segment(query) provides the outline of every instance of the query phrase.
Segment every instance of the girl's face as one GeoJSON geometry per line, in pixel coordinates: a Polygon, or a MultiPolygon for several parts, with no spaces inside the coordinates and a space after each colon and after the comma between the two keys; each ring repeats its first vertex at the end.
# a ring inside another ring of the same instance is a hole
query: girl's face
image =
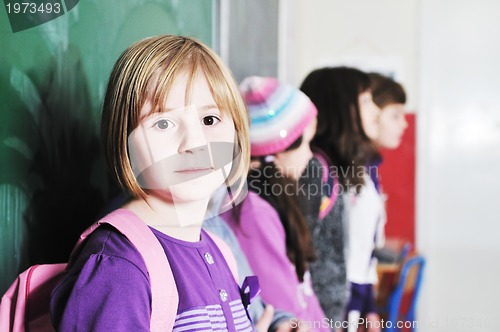
{"type": "Polygon", "coordinates": [[[390,104],[382,108],[379,120],[379,128],[380,132],[376,142],[377,146],[382,147],[380,148],[395,149],[400,145],[403,134],[408,125],[405,116],[405,108],[404,104],[390,104]]]}
{"type": "Polygon", "coordinates": [[[370,91],[365,91],[358,96],[358,101],[360,109],[360,113],[363,129],[368,138],[375,141],[379,134],[379,125],[378,121],[380,110],[376,104],[372,101],[372,95],[370,91]]]}
{"type": "Polygon", "coordinates": [[[276,166],[288,177],[298,180],[305,169],[309,161],[313,156],[313,152],[311,151],[310,144],[316,132],[317,124],[317,118],[314,118],[305,129],[302,135],[302,140],[301,144],[298,148],[276,154],[275,161],[276,166]]]}
{"type": "Polygon", "coordinates": [[[148,194],[154,194],[175,203],[208,199],[217,188],[224,183],[231,169],[235,136],[235,128],[234,123],[228,112],[223,113],[216,104],[204,75],[198,72],[192,83],[190,101],[186,105],[186,94],[188,78],[187,73],[181,73],[175,80],[168,93],[168,97],[164,105],[159,105],[161,112],[152,112],[153,108],[152,102],[149,98],[142,108],[138,127],[131,132],[128,139],[128,145],[131,166],[139,184],[148,194]]]}

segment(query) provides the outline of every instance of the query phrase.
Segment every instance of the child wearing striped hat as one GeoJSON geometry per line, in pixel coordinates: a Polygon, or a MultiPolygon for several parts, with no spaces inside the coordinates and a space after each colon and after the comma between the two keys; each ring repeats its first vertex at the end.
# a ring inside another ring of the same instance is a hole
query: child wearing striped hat
{"type": "MultiPolygon", "coordinates": [[[[337,173],[332,169],[330,160],[327,154],[317,148],[312,152],[309,144],[315,134],[317,109],[310,99],[301,91],[269,79],[250,78],[240,84],[249,112],[251,121],[250,138],[252,157],[262,160],[261,182],[263,187],[274,178],[265,175],[266,166],[271,169],[275,164],[278,169],[286,167],[294,182],[298,180],[298,205],[307,223],[314,256],[317,258],[306,263],[311,275],[312,287],[329,322],[331,327],[338,327],[342,325],[345,307],[349,294],[349,287],[346,274],[345,236],[347,228],[343,197],[339,193],[339,184],[337,173]],[[315,126],[313,131],[306,126],[315,126]],[[267,118],[265,112],[268,108],[267,118]]],[[[275,207],[288,197],[276,197],[275,193],[261,195],[268,201],[275,201],[275,207]]],[[[250,190],[256,187],[256,182],[249,179],[250,190]]],[[[287,219],[281,212],[282,219],[287,219]]],[[[289,246],[297,246],[290,242],[289,246]]]]}
{"type": "Polygon", "coordinates": [[[248,177],[249,193],[244,202],[231,213],[224,216],[236,235],[253,271],[259,278],[263,300],[276,308],[290,312],[298,318],[290,321],[291,328],[301,327],[315,331],[330,331],[331,324],[321,307],[314,289],[309,267],[315,256],[308,223],[313,217],[317,218],[320,205],[322,188],[321,166],[311,150],[309,144],[316,130],[316,108],[306,95],[299,90],[272,78],[253,76],[245,79],[239,86],[247,105],[251,124],[250,133],[251,153],[253,165],[248,177]],[[308,179],[313,181],[304,186],[303,174],[314,174],[308,179]]]}

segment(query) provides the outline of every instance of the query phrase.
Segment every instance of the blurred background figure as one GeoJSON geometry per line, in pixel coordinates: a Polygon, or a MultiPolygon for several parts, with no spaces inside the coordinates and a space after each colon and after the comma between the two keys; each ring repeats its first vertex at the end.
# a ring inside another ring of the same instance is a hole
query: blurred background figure
{"type": "MultiPolygon", "coordinates": [[[[369,73],[371,89],[373,100],[380,110],[378,122],[379,128],[379,134],[373,141],[379,151],[379,158],[373,161],[369,168],[369,173],[378,191],[384,198],[384,203],[389,198],[384,189],[380,168],[383,163],[382,152],[389,150],[395,150],[401,145],[403,136],[408,125],[405,114],[407,97],[403,86],[390,77],[377,73],[369,73]]],[[[397,237],[386,239],[384,247],[375,248],[373,254],[381,265],[377,267],[378,281],[376,292],[376,301],[379,311],[387,322],[387,315],[390,299],[398,283],[398,276],[409,253],[413,249],[411,243],[397,237]]],[[[395,173],[388,171],[384,175],[394,181],[404,180],[395,173]]],[[[410,292],[410,285],[406,286],[410,293],[415,291],[415,286],[410,292]]],[[[402,220],[398,218],[392,221],[396,224],[402,220]]],[[[417,270],[413,269],[411,273],[415,274],[417,270]]]]}
{"type": "Polygon", "coordinates": [[[250,135],[252,164],[248,179],[249,192],[247,197],[240,206],[224,214],[226,220],[234,231],[254,273],[259,277],[262,291],[262,299],[276,308],[290,312],[313,331],[329,331],[329,324],[323,325],[324,314],[312,286],[309,265],[315,258],[305,214],[301,208],[305,195],[299,191],[298,181],[302,174],[314,165],[310,161],[314,157],[309,144],[315,133],[317,110],[308,98],[300,91],[271,77],[252,76],[245,79],[239,86],[248,107],[250,122],[250,135]]]}
{"type": "Polygon", "coordinates": [[[379,122],[379,134],[374,141],[378,148],[385,149],[394,149],[399,147],[405,130],[408,126],[405,116],[406,99],[406,94],[403,86],[391,78],[377,73],[370,73],[370,87],[372,94],[373,100],[380,109],[379,122]]]}
{"type": "MultiPolygon", "coordinates": [[[[373,100],[380,110],[378,121],[379,132],[377,136],[373,141],[379,151],[379,155],[377,159],[372,162],[368,171],[378,191],[387,199],[386,193],[381,182],[380,167],[383,162],[382,153],[386,150],[392,150],[396,149],[401,145],[403,136],[408,125],[405,112],[406,108],[406,93],[402,85],[391,78],[378,73],[370,73],[370,87],[372,94],[373,100]]],[[[403,240],[398,238],[393,238],[388,241],[383,249],[376,249],[374,255],[382,262],[391,263],[395,263],[402,259],[401,252],[405,244],[403,240]]],[[[390,172],[386,172],[386,176],[393,178],[399,175],[390,172]]],[[[398,219],[393,221],[397,223],[398,219]]],[[[407,244],[409,249],[410,243],[407,244]]]]}
{"type": "MultiPolygon", "coordinates": [[[[373,102],[370,90],[370,81],[367,74],[354,68],[345,67],[323,68],[315,70],[308,75],[300,87],[311,99],[318,109],[318,129],[312,144],[322,149],[338,168],[343,189],[348,192],[347,203],[348,209],[347,279],[350,283],[350,296],[346,309],[349,326],[348,331],[356,331],[356,322],[362,317],[369,321],[375,322],[379,320],[375,303],[373,286],[377,283],[376,260],[372,254],[375,247],[382,247],[384,239],[383,229],[385,221],[385,213],[382,199],[373,181],[367,171],[371,163],[378,158],[378,153],[372,141],[378,137],[379,132],[378,119],[380,110],[373,102]]],[[[369,328],[369,331],[380,331],[380,328],[369,328]]]]}

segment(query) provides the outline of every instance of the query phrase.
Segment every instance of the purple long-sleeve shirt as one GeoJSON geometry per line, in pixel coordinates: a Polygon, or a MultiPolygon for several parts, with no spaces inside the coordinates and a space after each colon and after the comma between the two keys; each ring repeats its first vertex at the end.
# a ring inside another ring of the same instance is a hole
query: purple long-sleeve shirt
{"type": "MultiPolygon", "coordinates": [[[[145,264],[140,254],[130,242],[112,227],[103,226],[90,236],[77,259],[55,289],[51,299],[51,314],[54,325],[60,331],[150,331],[151,292],[145,264]]],[[[177,313],[173,331],[187,330],[192,331],[210,330],[233,331],[253,331],[252,325],[242,304],[239,288],[221,252],[207,233],[202,231],[200,241],[195,243],[178,240],[152,229],[165,251],[175,279],[179,296],[179,307],[171,309],[177,313]]]]}

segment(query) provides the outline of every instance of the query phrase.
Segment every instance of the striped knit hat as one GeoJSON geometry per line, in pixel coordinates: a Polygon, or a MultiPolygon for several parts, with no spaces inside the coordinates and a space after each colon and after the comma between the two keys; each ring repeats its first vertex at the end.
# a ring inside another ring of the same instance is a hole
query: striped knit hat
{"type": "Polygon", "coordinates": [[[307,96],[299,90],[289,85],[280,82],[274,78],[252,76],[244,79],[240,86],[240,90],[247,104],[250,120],[250,132],[251,156],[264,156],[278,153],[284,151],[301,136],[304,130],[317,115],[317,109],[307,96]]]}

